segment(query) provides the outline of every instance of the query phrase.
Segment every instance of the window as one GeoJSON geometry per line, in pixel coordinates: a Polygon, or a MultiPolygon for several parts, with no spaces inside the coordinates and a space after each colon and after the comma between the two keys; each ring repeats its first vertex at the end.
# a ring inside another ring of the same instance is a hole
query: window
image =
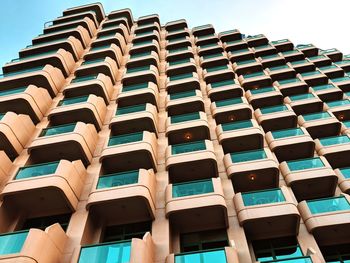
{"type": "Polygon", "coordinates": [[[133,238],[138,238],[142,239],[145,233],[151,231],[151,222],[146,222],[129,224],[125,225],[107,226],[104,230],[102,237],[101,243],[108,242],[127,240],[129,240],[133,238]]]}
{"type": "Polygon", "coordinates": [[[53,224],[58,223],[60,224],[64,231],[66,231],[71,217],[71,214],[63,214],[61,215],[56,215],[43,217],[33,218],[27,219],[24,223],[22,227],[22,230],[27,230],[31,228],[35,228],[43,230],[53,224]]]}
{"type": "Polygon", "coordinates": [[[339,263],[346,263],[350,262],[350,244],[340,244],[342,245],[337,245],[324,247],[320,247],[320,249],[323,255],[326,262],[339,263]]]}

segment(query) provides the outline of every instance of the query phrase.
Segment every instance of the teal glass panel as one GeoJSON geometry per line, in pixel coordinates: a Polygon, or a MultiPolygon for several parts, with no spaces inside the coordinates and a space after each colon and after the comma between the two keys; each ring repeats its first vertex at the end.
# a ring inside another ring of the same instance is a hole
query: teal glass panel
{"type": "Polygon", "coordinates": [[[323,119],[329,118],[332,116],[327,112],[319,112],[317,113],[305,114],[301,116],[303,117],[305,121],[309,121],[323,119]]]}
{"type": "Polygon", "coordinates": [[[185,253],[175,255],[175,263],[227,263],[226,256],[224,248],[219,250],[200,251],[185,253]]]}
{"type": "Polygon", "coordinates": [[[9,95],[16,94],[23,92],[28,88],[26,87],[22,87],[18,88],[12,89],[0,91],[0,96],[5,96],[9,95]]]}
{"type": "Polygon", "coordinates": [[[348,128],[350,128],[350,120],[348,121],[343,121],[342,123],[348,128]]]}
{"type": "Polygon", "coordinates": [[[248,192],[242,193],[242,197],[244,205],[246,206],[250,206],[266,204],[273,203],[284,202],[285,198],[281,189],[273,189],[269,190],[257,191],[252,192],[248,192]]]}
{"type": "Polygon", "coordinates": [[[350,79],[350,77],[346,75],[343,77],[334,78],[330,79],[333,81],[331,82],[336,82],[349,81],[350,79]]]}
{"type": "Polygon", "coordinates": [[[292,101],[302,100],[306,99],[315,98],[315,96],[311,93],[305,93],[307,94],[303,94],[293,95],[289,97],[291,100],[292,101]]]}
{"type": "Polygon", "coordinates": [[[329,89],[335,88],[333,84],[324,84],[326,85],[322,85],[314,86],[312,87],[314,91],[319,91],[329,89]]]}
{"type": "Polygon", "coordinates": [[[291,68],[287,65],[281,65],[279,66],[269,67],[269,70],[272,71],[285,69],[289,69],[291,68]]]}
{"type": "Polygon", "coordinates": [[[115,242],[105,243],[89,246],[85,246],[81,248],[81,250],[78,263],[127,263],[130,261],[131,245],[131,241],[125,241],[121,242],[115,242]]]}
{"type": "Polygon", "coordinates": [[[350,167],[345,167],[347,168],[343,168],[339,169],[342,175],[346,178],[350,178],[350,167]]]}
{"type": "Polygon", "coordinates": [[[112,146],[124,144],[135,142],[142,141],[143,137],[143,132],[139,132],[130,134],[123,135],[113,136],[109,138],[108,146],[112,146]]]}
{"type": "Polygon", "coordinates": [[[210,83],[211,87],[214,88],[225,86],[229,85],[233,85],[236,83],[231,79],[229,80],[220,81],[216,82],[210,83]]]}
{"type": "Polygon", "coordinates": [[[150,68],[150,66],[148,65],[146,66],[142,66],[138,67],[128,68],[127,69],[126,73],[133,73],[142,71],[149,70],[150,68]]]}
{"type": "Polygon", "coordinates": [[[188,47],[181,47],[183,48],[171,49],[167,51],[170,53],[170,54],[183,51],[188,50],[188,47]]]}
{"type": "Polygon", "coordinates": [[[259,150],[246,151],[231,153],[231,158],[232,162],[236,163],[243,162],[251,161],[255,160],[266,159],[267,157],[266,152],[262,149],[257,149],[259,150]]]}
{"type": "Polygon", "coordinates": [[[214,102],[216,103],[214,104],[218,107],[230,106],[233,105],[243,103],[243,102],[242,98],[231,98],[233,99],[228,99],[214,102]]]}
{"type": "Polygon", "coordinates": [[[223,53],[215,53],[213,54],[203,55],[202,58],[204,59],[208,59],[215,58],[223,55],[221,54],[223,53]]]}
{"type": "Polygon", "coordinates": [[[302,129],[298,128],[293,128],[289,129],[273,131],[271,132],[274,139],[278,139],[283,138],[297,136],[304,135],[304,133],[302,129]]]}
{"type": "Polygon", "coordinates": [[[174,123],[179,123],[193,120],[197,120],[201,117],[200,116],[199,112],[195,112],[193,113],[185,114],[172,116],[170,117],[172,125],[174,123]]]}
{"type": "Polygon", "coordinates": [[[125,114],[138,112],[146,110],[146,104],[139,104],[141,105],[137,105],[128,107],[117,108],[116,115],[120,115],[125,114]]]}
{"type": "Polygon", "coordinates": [[[88,60],[84,61],[81,65],[88,65],[97,63],[105,61],[105,58],[97,58],[99,59],[88,60]]]}
{"type": "Polygon", "coordinates": [[[6,73],[5,73],[1,75],[0,74],[0,78],[4,78],[6,77],[13,76],[26,73],[31,72],[42,70],[45,67],[41,66],[39,67],[35,67],[23,70],[19,70],[14,72],[6,73]]]}
{"type": "Polygon", "coordinates": [[[281,85],[295,83],[301,82],[301,80],[297,78],[289,78],[291,79],[278,80],[278,83],[281,85]]]}
{"type": "Polygon", "coordinates": [[[190,62],[190,58],[186,58],[184,59],[177,60],[171,61],[169,61],[169,65],[172,66],[186,63],[190,62]]]}
{"type": "Polygon", "coordinates": [[[340,135],[340,136],[329,137],[325,138],[319,138],[320,143],[324,146],[328,146],[335,145],[339,144],[350,143],[350,138],[348,136],[344,135],[340,135]]]}
{"type": "Polygon", "coordinates": [[[135,53],[130,55],[130,58],[133,59],[149,55],[151,54],[151,51],[147,51],[145,52],[135,53]]]}
{"type": "Polygon", "coordinates": [[[53,162],[35,165],[25,166],[20,168],[17,173],[15,177],[16,180],[20,179],[24,179],[34,177],[52,174],[54,174],[58,166],[59,162],[57,161],[58,162],[53,162]]]}
{"type": "Polygon", "coordinates": [[[115,36],[117,34],[114,32],[109,34],[104,35],[100,35],[96,38],[100,40],[102,39],[105,39],[110,38],[115,36]]]}
{"type": "Polygon", "coordinates": [[[209,180],[196,181],[183,183],[175,184],[172,185],[172,195],[174,198],[187,196],[204,194],[214,192],[213,184],[211,179],[207,179],[209,180]]]}
{"type": "Polygon", "coordinates": [[[261,261],[261,262],[282,263],[313,263],[311,258],[308,256],[303,256],[305,257],[291,258],[277,260],[267,261],[261,261]]]}
{"type": "Polygon", "coordinates": [[[243,78],[251,78],[261,76],[265,76],[265,73],[261,71],[258,72],[247,74],[242,75],[245,77],[243,78]]]}
{"type": "Polygon", "coordinates": [[[289,42],[289,40],[287,39],[280,39],[282,40],[271,41],[270,43],[274,45],[275,44],[277,44],[289,42]]]}
{"type": "Polygon", "coordinates": [[[24,60],[31,58],[39,57],[49,55],[58,53],[57,52],[57,50],[53,51],[44,52],[40,53],[26,56],[25,57],[12,59],[11,62],[19,61],[24,60]]]}
{"type": "Polygon", "coordinates": [[[91,51],[96,51],[105,49],[110,48],[110,44],[106,45],[93,47],[89,50],[91,51]]]}
{"type": "Polygon", "coordinates": [[[101,189],[114,187],[138,183],[139,171],[135,170],[137,171],[131,171],[119,173],[109,174],[104,175],[99,177],[97,185],[97,189],[101,189]]]}
{"type": "Polygon", "coordinates": [[[334,64],[325,66],[322,67],[318,67],[321,71],[324,70],[332,69],[339,68],[334,64]]]}
{"type": "Polygon", "coordinates": [[[195,96],[196,94],[195,90],[191,90],[189,91],[181,92],[170,94],[170,100],[174,100],[188,97],[195,96]]]}
{"type": "Polygon", "coordinates": [[[268,107],[260,108],[260,110],[262,114],[266,114],[278,112],[283,111],[288,111],[288,110],[287,106],[283,105],[276,105],[278,106],[274,106],[268,107]]]}
{"type": "Polygon", "coordinates": [[[350,104],[350,100],[346,99],[347,100],[340,100],[328,102],[327,101],[327,105],[330,107],[334,107],[348,105],[350,104]]]}
{"type": "Polygon", "coordinates": [[[325,198],[316,200],[312,200],[306,201],[309,209],[312,214],[316,214],[332,212],[339,211],[350,210],[350,205],[346,198],[343,195],[339,197],[325,198]]]}
{"type": "Polygon", "coordinates": [[[263,87],[265,88],[253,89],[250,90],[251,94],[259,94],[267,92],[275,91],[275,88],[271,87],[263,87]]]}
{"type": "Polygon", "coordinates": [[[241,66],[241,65],[245,65],[253,63],[257,63],[258,62],[254,59],[249,59],[251,60],[246,60],[234,62],[238,65],[241,66]]]}
{"type": "Polygon", "coordinates": [[[241,121],[238,121],[229,123],[225,123],[221,124],[223,131],[228,131],[242,129],[246,128],[253,127],[253,124],[251,120],[245,120],[241,121]]]}
{"type": "Polygon", "coordinates": [[[321,74],[321,72],[317,70],[309,72],[300,73],[302,77],[304,77],[316,75],[321,74]]]}
{"type": "Polygon", "coordinates": [[[72,79],[71,83],[83,82],[84,81],[92,80],[97,78],[97,75],[89,75],[91,76],[86,76],[76,77],[73,79],[72,79]]]}
{"type": "Polygon", "coordinates": [[[76,125],[76,123],[72,123],[74,124],[70,124],[55,126],[43,129],[39,136],[40,137],[56,135],[61,134],[72,132],[73,132],[76,125]]]}
{"type": "Polygon", "coordinates": [[[78,103],[85,102],[88,100],[88,96],[79,96],[81,97],[68,98],[64,99],[60,101],[59,100],[58,106],[64,106],[78,103]]]}
{"type": "Polygon", "coordinates": [[[172,152],[173,155],[185,153],[198,151],[205,150],[206,148],[205,141],[195,141],[197,142],[192,142],[180,144],[173,145],[171,146],[172,152]]]}
{"type": "Polygon", "coordinates": [[[212,72],[220,70],[228,69],[228,66],[226,65],[220,65],[222,66],[218,66],[206,68],[207,73],[208,72],[212,72]]]}
{"type": "Polygon", "coordinates": [[[29,231],[27,230],[25,231],[21,231],[3,234],[0,235],[0,255],[5,255],[19,253],[22,249],[24,243],[28,235],[29,231]]]}
{"type": "Polygon", "coordinates": [[[308,169],[312,169],[317,168],[324,167],[325,165],[319,157],[312,157],[314,158],[310,158],[298,160],[288,161],[286,162],[288,167],[290,170],[291,171],[296,171],[308,169]]]}
{"type": "Polygon", "coordinates": [[[153,40],[148,40],[144,41],[133,43],[133,46],[136,46],[134,47],[138,46],[150,44],[152,44],[153,40]]]}
{"type": "Polygon", "coordinates": [[[187,73],[185,73],[172,76],[170,76],[170,81],[181,80],[179,79],[184,79],[188,78],[193,77],[193,73],[191,72],[187,73]]]}
{"type": "Polygon", "coordinates": [[[144,82],[146,83],[141,83],[129,85],[123,85],[122,90],[123,92],[134,91],[132,90],[137,90],[141,89],[146,88],[148,87],[148,83],[144,82]]]}

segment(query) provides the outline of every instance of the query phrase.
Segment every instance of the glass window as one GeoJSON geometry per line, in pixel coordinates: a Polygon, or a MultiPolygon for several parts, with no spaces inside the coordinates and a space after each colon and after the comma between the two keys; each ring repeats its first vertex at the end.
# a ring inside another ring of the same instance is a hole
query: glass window
{"type": "Polygon", "coordinates": [[[281,189],[272,189],[270,190],[265,190],[252,192],[248,192],[242,193],[242,197],[244,205],[246,206],[250,206],[266,204],[272,203],[283,202],[285,201],[285,198],[281,189]]]}
{"type": "Polygon", "coordinates": [[[24,179],[34,177],[52,174],[54,174],[58,166],[59,162],[58,161],[56,162],[47,163],[43,164],[33,165],[21,167],[18,171],[15,177],[16,180],[20,179],[24,179]]]}
{"type": "Polygon", "coordinates": [[[264,149],[257,149],[259,150],[246,151],[231,153],[231,158],[232,162],[236,163],[240,162],[244,162],[262,159],[266,159],[267,157],[266,153],[264,149]]]}
{"type": "Polygon", "coordinates": [[[135,170],[137,171],[131,171],[119,173],[109,174],[103,175],[99,177],[97,185],[97,189],[101,189],[114,187],[138,183],[139,171],[135,170]]]}
{"type": "Polygon", "coordinates": [[[44,231],[47,227],[51,226],[52,224],[59,223],[64,231],[66,231],[71,217],[71,214],[62,214],[60,215],[54,215],[42,217],[30,218],[25,221],[22,227],[22,230],[28,230],[32,228],[40,229],[44,231]]]}
{"type": "Polygon", "coordinates": [[[184,183],[173,184],[172,187],[172,195],[174,198],[187,196],[204,194],[214,192],[213,184],[211,179],[207,179],[207,180],[188,182],[184,183]]]}
{"type": "Polygon", "coordinates": [[[343,196],[339,196],[341,197],[323,198],[325,199],[312,200],[306,201],[310,211],[313,214],[325,213],[337,211],[350,210],[350,205],[346,198],[343,196]]]}
{"type": "Polygon", "coordinates": [[[181,144],[171,145],[172,150],[172,154],[180,154],[190,152],[205,150],[206,148],[205,141],[195,141],[197,142],[193,142],[181,144]]]}
{"type": "Polygon", "coordinates": [[[290,170],[291,171],[297,171],[301,170],[318,168],[323,167],[325,166],[321,159],[319,157],[315,157],[313,158],[304,159],[300,160],[288,161],[286,162],[288,167],[290,170]]]}
{"type": "Polygon", "coordinates": [[[340,135],[340,136],[329,137],[325,138],[321,138],[319,139],[320,143],[324,146],[329,146],[339,144],[349,143],[350,142],[350,138],[348,136],[344,135],[340,135]]]}
{"type": "Polygon", "coordinates": [[[274,139],[278,139],[288,137],[290,137],[304,135],[304,133],[302,129],[298,128],[293,128],[289,129],[273,131],[271,132],[274,139]]]}

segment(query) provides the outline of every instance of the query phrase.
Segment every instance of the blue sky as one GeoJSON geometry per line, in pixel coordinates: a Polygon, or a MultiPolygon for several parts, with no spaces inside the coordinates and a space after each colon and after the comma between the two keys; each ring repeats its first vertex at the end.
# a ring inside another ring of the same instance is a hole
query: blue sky
{"type": "MultiPolygon", "coordinates": [[[[180,0],[173,1],[166,0],[101,0],[106,12],[127,7],[131,9],[135,18],[146,14],[159,13],[162,23],[181,18],[186,18],[190,27],[211,23],[215,26],[217,32],[237,28],[244,34],[254,34],[263,33],[271,40],[276,40],[284,38],[288,38],[296,44],[301,43],[312,43],[321,48],[329,48],[336,47],[346,54],[350,52],[349,31],[345,30],[348,25],[347,17],[350,6],[350,1],[344,0],[257,0],[180,0]]],[[[76,6],[97,1],[77,0],[1,0],[0,17],[0,66],[18,56],[18,51],[31,43],[31,39],[41,33],[45,22],[49,21],[61,15],[63,10],[69,7],[76,6]]]]}

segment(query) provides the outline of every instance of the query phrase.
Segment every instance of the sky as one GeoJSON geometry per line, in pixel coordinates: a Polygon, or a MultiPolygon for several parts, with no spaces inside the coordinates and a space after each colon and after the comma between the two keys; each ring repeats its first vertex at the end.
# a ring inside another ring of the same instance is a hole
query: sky
{"type": "MultiPolygon", "coordinates": [[[[115,10],[128,7],[132,10],[135,20],[140,16],[156,13],[160,15],[161,23],[164,24],[169,21],[185,18],[190,28],[209,23],[213,24],[217,32],[238,28],[243,33],[249,35],[264,33],[270,40],[288,38],[295,44],[305,44],[312,43],[321,49],[337,48],[345,54],[350,53],[350,35],[347,29],[350,6],[350,0],[215,0],[101,0],[106,13],[115,10]]],[[[45,22],[50,21],[61,15],[63,10],[70,7],[96,2],[87,0],[0,0],[0,67],[14,58],[18,58],[18,51],[31,43],[31,39],[41,33],[45,22]]]]}

